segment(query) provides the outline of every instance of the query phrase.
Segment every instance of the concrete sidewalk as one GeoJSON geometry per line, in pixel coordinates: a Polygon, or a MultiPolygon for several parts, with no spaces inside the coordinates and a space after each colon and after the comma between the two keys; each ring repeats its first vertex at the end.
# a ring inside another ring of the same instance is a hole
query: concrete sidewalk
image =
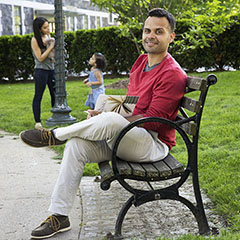
{"type": "MultiPolygon", "coordinates": [[[[26,240],[30,239],[31,231],[49,216],[48,208],[52,191],[57,178],[60,165],[57,160],[52,159],[56,155],[52,149],[48,148],[33,148],[23,144],[17,136],[0,131],[0,240],[26,240]]],[[[67,232],[58,234],[49,239],[68,240],[103,240],[106,235],[110,232],[114,233],[114,227],[117,215],[123,203],[127,200],[129,193],[120,187],[118,183],[114,183],[112,187],[113,191],[102,191],[99,186],[99,183],[94,181],[96,177],[83,177],[80,188],[70,215],[72,230],[67,232]]],[[[127,215],[123,225],[123,234],[126,239],[136,239],[151,240],[161,235],[166,236],[176,236],[188,233],[194,234],[198,232],[197,226],[192,214],[186,207],[181,204],[176,205],[171,201],[156,201],[137,208],[132,207],[127,215]]],[[[204,202],[211,227],[221,227],[221,222],[219,217],[213,214],[211,210],[212,205],[209,199],[204,196],[204,202]]],[[[185,195],[192,197],[191,189],[187,184],[183,190],[185,195]]]]}
{"type": "MultiPolygon", "coordinates": [[[[48,208],[52,191],[57,178],[60,165],[57,160],[51,159],[56,155],[53,150],[46,148],[43,149],[30,147],[22,143],[18,136],[16,136],[0,131],[0,215],[0,240],[25,240],[30,239],[31,231],[49,216],[48,208]]],[[[71,240],[78,239],[79,231],[79,226],[81,218],[81,210],[80,198],[76,196],[75,204],[70,216],[72,226],[72,230],[61,235],[55,237],[51,239],[71,240]]]]}

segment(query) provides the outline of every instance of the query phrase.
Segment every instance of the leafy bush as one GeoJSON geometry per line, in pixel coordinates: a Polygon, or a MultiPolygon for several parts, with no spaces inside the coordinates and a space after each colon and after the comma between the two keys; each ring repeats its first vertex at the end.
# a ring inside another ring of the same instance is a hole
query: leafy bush
{"type": "MultiPolygon", "coordinates": [[[[133,40],[127,37],[122,32],[127,30],[120,27],[107,27],[98,29],[84,30],[79,30],[75,32],[65,32],[66,68],[69,74],[75,74],[79,75],[89,68],[88,61],[94,52],[100,52],[104,54],[107,60],[108,64],[106,71],[116,75],[123,72],[128,73],[138,56],[136,44],[138,44],[138,49],[142,50],[141,41],[141,31],[138,29],[131,29],[137,39],[133,40]]],[[[231,26],[214,38],[210,38],[206,46],[200,44],[196,47],[189,47],[191,39],[184,39],[185,33],[189,32],[191,19],[182,19],[177,21],[176,38],[173,44],[170,45],[169,51],[173,55],[183,68],[188,71],[193,71],[199,68],[223,70],[226,66],[240,69],[240,43],[239,39],[240,31],[240,18],[236,17],[231,26]]],[[[34,65],[30,43],[32,34],[21,36],[22,35],[4,36],[0,37],[0,82],[7,78],[11,82],[28,79],[32,76],[34,65]]]]}

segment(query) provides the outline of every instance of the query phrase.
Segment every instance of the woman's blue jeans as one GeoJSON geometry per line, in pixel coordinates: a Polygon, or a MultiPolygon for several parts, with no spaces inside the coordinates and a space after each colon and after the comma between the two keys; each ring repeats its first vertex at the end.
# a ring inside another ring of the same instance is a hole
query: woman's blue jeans
{"type": "Polygon", "coordinates": [[[35,94],[34,96],[32,105],[35,122],[41,122],[41,102],[43,94],[47,84],[50,93],[51,99],[51,105],[53,108],[55,101],[55,92],[54,88],[55,84],[55,70],[35,69],[34,72],[35,90],[35,94]]]}

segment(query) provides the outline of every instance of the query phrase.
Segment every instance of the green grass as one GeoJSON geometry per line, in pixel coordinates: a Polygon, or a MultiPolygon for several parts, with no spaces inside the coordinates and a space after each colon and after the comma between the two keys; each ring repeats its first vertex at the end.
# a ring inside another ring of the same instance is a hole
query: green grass
{"type": "MultiPolygon", "coordinates": [[[[227,218],[230,225],[229,230],[222,230],[220,235],[208,237],[210,239],[227,240],[231,239],[235,240],[240,239],[240,173],[239,169],[240,163],[240,153],[239,149],[240,143],[240,132],[239,128],[240,124],[240,94],[239,90],[240,82],[240,71],[234,72],[217,72],[218,83],[210,88],[206,103],[204,110],[199,140],[199,171],[201,188],[204,189],[215,204],[215,210],[220,214],[227,218]]],[[[4,84],[0,85],[0,128],[13,133],[19,134],[20,131],[34,127],[34,122],[31,105],[34,92],[34,83],[23,83],[19,84],[4,84]]],[[[79,81],[70,81],[66,83],[68,105],[73,109],[71,115],[77,118],[78,122],[86,118],[86,114],[82,112],[88,108],[84,104],[88,94],[88,89],[79,81]]],[[[43,97],[42,106],[42,117],[43,123],[52,115],[50,111],[50,99],[48,90],[46,90],[43,97]]],[[[182,150],[185,147],[179,137],[177,137],[177,145],[172,151],[174,155],[178,155],[178,158],[183,159],[185,155],[182,150]]],[[[84,175],[94,175],[98,173],[96,164],[88,164],[85,169],[84,175]]],[[[184,235],[177,240],[194,240],[205,239],[203,236],[184,235]]],[[[126,94],[126,89],[117,90],[111,89],[106,89],[106,94],[126,94]]],[[[54,147],[59,155],[57,158],[61,159],[64,146],[54,147]]],[[[105,84],[109,84],[120,79],[105,79],[105,84]]],[[[198,74],[194,73],[190,75],[198,75],[205,77],[207,73],[198,74]]],[[[164,240],[167,238],[159,238],[159,240],[164,240]]]]}

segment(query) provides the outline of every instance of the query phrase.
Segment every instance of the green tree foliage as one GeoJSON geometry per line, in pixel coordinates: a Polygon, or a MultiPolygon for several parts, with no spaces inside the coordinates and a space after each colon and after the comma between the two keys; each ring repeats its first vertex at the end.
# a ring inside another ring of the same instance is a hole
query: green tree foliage
{"type": "Polygon", "coordinates": [[[141,26],[144,21],[147,14],[150,9],[158,7],[164,8],[168,10],[175,15],[181,15],[182,12],[189,6],[190,2],[189,0],[137,0],[91,0],[92,3],[97,5],[101,8],[109,9],[107,10],[109,11],[118,14],[118,21],[123,24],[128,24],[128,25],[136,27],[137,26],[141,26]]]}
{"type": "Polygon", "coordinates": [[[141,53],[141,46],[139,46],[141,41],[136,35],[134,31],[136,28],[140,30],[141,29],[147,14],[150,9],[157,7],[161,7],[167,9],[171,12],[180,14],[184,10],[184,6],[187,4],[188,0],[161,0],[163,1],[157,0],[91,0],[92,3],[97,5],[101,8],[105,8],[110,12],[116,13],[118,16],[117,20],[121,23],[120,28],[121,26],[121,35],[131,38],[134,42],[139,53],[141,53]]]}
{"type": "Polygon", "coordinates": [[[121,24],[122,30],[121,34],[125,36],[130,36],[136,44],[139,53],[140,52],[139,43],[142,41],[134,35],[132,29],[135,28],[141,29],[148,11],[155,7],[165,8],[174,15],[177,21],[185,21],[186,28],[182,32],[176,29],[177,37],[175,43],[177,46],[176,50],[181,54],[190,49],[201,48],[205,46],[210,46],[211,41],[218,35],[222,33],[232,25],[236,19],[238,13],[239,15],[240,7],[239,0],[230,0],[226,1],[214,0],[91,0],[92,3],[97,5],[101,8],[104,8],[111,12],[118,14],[118,20],[121,24]]]}
{"type": "MultiPolygon", "coordinates": [[[[181,33],[181,39],[175,43],[179,46],[179,52],[184,52],[184,50],[194,49],[199,47],[202,48],[211,44],[217,36],[221,34],[228,29],[239,20],[238,15],[239,15],[240,7],[239,0],[220,1],[218,0],[212,0],[208,1],[204,1],[203,3],[195,3],[195,1],[192,1],[190,9],[186,9],[181,17],[181,21],[185,21],[188,26],[187,31],[181,33]]],[[[179,18],[176,19],[180,20],[179,18]]]]}

